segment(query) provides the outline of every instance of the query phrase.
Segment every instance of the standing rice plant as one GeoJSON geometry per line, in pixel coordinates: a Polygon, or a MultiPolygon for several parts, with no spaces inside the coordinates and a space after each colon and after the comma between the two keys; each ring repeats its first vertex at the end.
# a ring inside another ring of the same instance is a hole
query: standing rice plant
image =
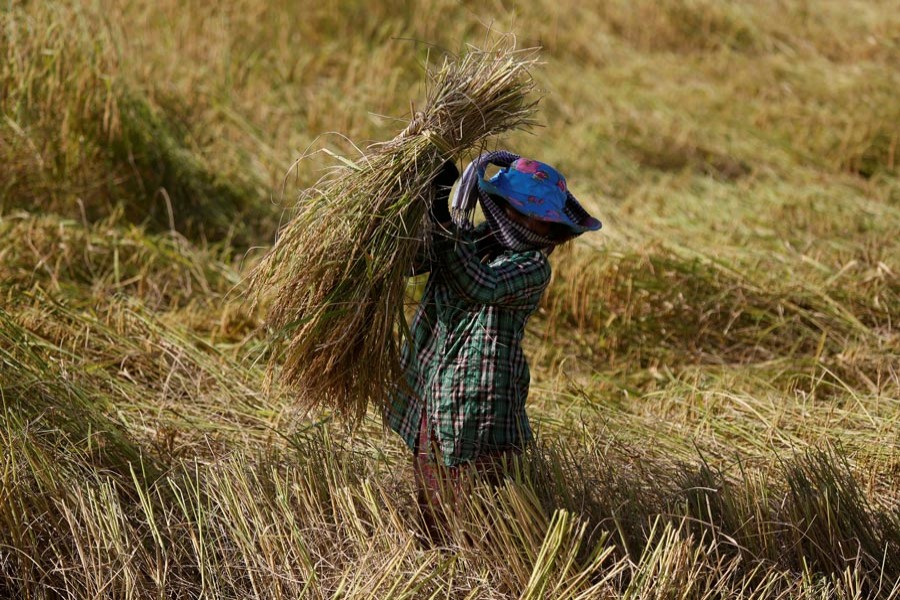
{"type": "Polygon", "coordinates": [[[285,227],[272,250],[252,274],[251,285],[255,291],[272,297],[267,320],[282,348],[281,381],[302,391],[301,402],[309,408],[327,406],[354,423],[360,420],[370,402],[383,407],[388,387],[399,379],[399,346],[407,331],[403,309],[406,280],[427,231],[426,211],[432,192],[431,183],[445,160],[486,142],[487,138],[509,130],[530,126],[537,101],[530,97],[534,85],[528,71],[536,61],[535,53],[498,46],[489,51],[471,50],[457,57],[445,59],[440,68],[429,71],[427,101],[424,111],[416,112],[407,128],[391,141],[373,145],[357,163],[346,161],[316,186],[304,192],[293,220],[285,227]]]}

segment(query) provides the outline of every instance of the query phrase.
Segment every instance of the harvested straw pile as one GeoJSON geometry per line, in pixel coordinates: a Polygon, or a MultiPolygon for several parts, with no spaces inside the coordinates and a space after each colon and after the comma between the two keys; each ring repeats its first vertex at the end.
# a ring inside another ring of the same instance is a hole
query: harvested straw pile
{"type": "Polygon", "coordinates": [[[252,275],[252,289],[272,297],[267,323],[279,333],[282,382],[301,390],[301,402],[308,407],[329,407],[355,424],[362,418],[370,401],[382,407],[391,384],[400,380],[399,346],[407,331],[403,309],[406,281],[416,252],[427,233],[427,209],[432,189],[430,184],[445,160],[483,143],[489,137],[511,129],[530,126],[537,101],[529,96],[534,87],[528,71],[535,61],[535,52],[496,48],[490,51],[474,50],[453,59],[445,59],[441,68],[429,71],[427,103],[402,133],[388,142],[373,145],[358,163],[345,162],[323,181],[303,194],[295,216],[282,232],[276,244],[252,275]]]}

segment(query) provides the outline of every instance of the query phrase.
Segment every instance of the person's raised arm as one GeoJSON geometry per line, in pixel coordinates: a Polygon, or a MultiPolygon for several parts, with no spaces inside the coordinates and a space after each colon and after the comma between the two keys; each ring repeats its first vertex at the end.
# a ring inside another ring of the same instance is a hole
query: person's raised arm
{"type": "Polygon", "coordinates": [[[502,254],[487,264],[483,264],[476,255],[474,242],[464,236],[459,239],[445,237],[436,241],[436,256],[441,268],[442,275],[456,293],[470,302],[491,305],[502,305],[512,307],[532,306],[547,287],[550,277],[550,265],[545,255],[539,251],[518,252],[502,254]]]}
{"type": "MultiPolygon", "coordinates": [[[[440,232],[449,232],[452,228],[452,220],[448,206],[450,191],[459,174],[456,166],[451,159],[445,162],[432,183],[433,190],[431,202],[429,206],[429,216],[435,228],[440,232]]],[[[431,254],[431,250],[423,241],[418,248],[412,264],[410,276],[420,275],[432,270],[434,265],[431,254]]]]}

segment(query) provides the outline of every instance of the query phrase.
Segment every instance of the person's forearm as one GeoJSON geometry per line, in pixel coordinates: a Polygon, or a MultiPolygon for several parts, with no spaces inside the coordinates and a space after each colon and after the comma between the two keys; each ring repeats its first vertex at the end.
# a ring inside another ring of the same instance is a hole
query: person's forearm
{"type": "Polygon", "coordinates": [[[447,229],[452,221],[451,214],[449,208],[449,201],[450,191],[459,174],[458,170],[452,161],[447,161],[442,166],[433,183],[433,197],[430,204],[429,211],[431,221],[440,228],[447,229]]]}

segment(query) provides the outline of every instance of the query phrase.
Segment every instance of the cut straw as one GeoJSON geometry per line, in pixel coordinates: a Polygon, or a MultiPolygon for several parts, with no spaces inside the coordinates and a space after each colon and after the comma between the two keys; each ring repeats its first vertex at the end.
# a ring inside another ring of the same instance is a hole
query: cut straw
{"type": "Polygon", "coordinates": [[[274,369],[279,372],[281,381],[299,392],[299,402],[309,408],[329,408],[352,423],[359,423],[371,402],[383,409],[402,378],[399,361],[401,344],[408,333],[404,312],[404,293],[415,255],[427,236],[428,221],[425,217],[432,192],[432,182],[446,159],[483,145],[491,136],[532,125],[537,99],[530,97],[534,87],[529,71],[536,61],[536,52],[500,47],[485,51],[473,49],[457,57],[446,58],[438,69],[429,70],[427,100],[424,110],[415,113],[409,125],[391,141],[372,145],[356,165],[342,161],[325,181],[303,193],[294,218],[283,228],[275,245],[250,276],[253,290],[270,298],[268,318],[279,351],[273,353],[274,369]]]}

